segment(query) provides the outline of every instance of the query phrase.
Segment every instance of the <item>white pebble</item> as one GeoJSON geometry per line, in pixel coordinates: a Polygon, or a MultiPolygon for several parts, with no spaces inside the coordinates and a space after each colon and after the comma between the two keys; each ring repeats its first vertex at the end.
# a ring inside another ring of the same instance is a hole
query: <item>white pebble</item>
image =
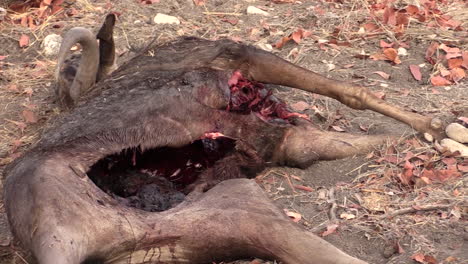
{"type": "Polygon", "coordinates": [[[447,148],[447,150],[448,150],[453,153],[454,152],[459,151],[461,156],[464,157],[468,157],[468,146],[466,146],[451,139],[447,138],[446,138],[441,141],[441,146],[447,148]]]}
{"type": "Polygon", "coordinates": [[[50,34],[45,37],[41,45],[42,49],[43,49],[44,55],[50,57],[55,56],[59,53],[60,47],[62,41],[62,37],[60,35],[54,34],[50,34]]]}
{"type": "Polygon", "coordinates": [[[249,6],[247,9],[247,14],[254,14],[259,15],[268,16],[271,15],[267,12],[258,8],[253,6],[249,6]]]}
{"type": "Polygon", "coordinates": [[[154,18],[154,23],[159,24],[180,24],[180,20],[176,17],[167,15],[160,13],[158,13],[154,18]]]}
{"type": "Polygon", "coordinates": [[[468,128],[467,128],[460,124],[456,123],[450,123],[446,128],[446,133],[448,137],[460,143],[468,143],[468,128]]]}

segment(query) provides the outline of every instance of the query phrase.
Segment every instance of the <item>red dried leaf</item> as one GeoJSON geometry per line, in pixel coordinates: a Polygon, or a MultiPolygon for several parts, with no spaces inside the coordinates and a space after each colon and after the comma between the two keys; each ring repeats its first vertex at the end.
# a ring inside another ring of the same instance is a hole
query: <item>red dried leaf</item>
{"type": "Polygon", "coordinates": [[[451,69],[461,67],[461,66],[463,63],[463,59],[461,58],[451,58],[453,59],[448,59],[447,64],[448,64],[448,68],[451,69]]]}
{"type": "Polygon", "coordinates": [[[280,39],[277,43],[276,42],[273,46],[278,49],[281,49],[285,44],[291,40],[291,37],[282,37],[281,40],[280,39]]]}
{"type": "Polygon", "coordinates": [[[413,177],[413,175],[414,165],[410,162],[407,160],[406,159],[403,172],[400,175],[400,179],[402,183],[408,185],[410,184],[413,177]]]}
{"type": "Polygon", "coordinates": [[[313,188],[307,186],[299,185],[293,185],[294,188],[305,191],[309,192],[313,192],[313,188]]]}
{"type": "Polygon", "coordinates": [[[53,0],[43,0],[42,2],[46,5],[51,5],[51,4],[53,0]]]}
{"type": "Polygon", "coordinates": [[[331,126],[335,131],[340,132],[344,132],[346,131],[339,126],[333,125],[335,126],[331,126]]]}
{"type": "Polygon", "coordinates": [[[21,47],[25,47],[29,45],[29,36],[24,34],[22,35],[21,36],[19,40],[19,46],[21,47]]]}
{"type": "Polygon", "coordinates": [[[396,18],[396,25],[403,26],[404,26],[408,25],[409,21],[408,16],[408,14],[404,13],[397,13],[396,18]]]}
{"type": "Polygon", "coordinates": [[[384,24],[392,25],[396,25],[396,19],[395,10],[393,7],[387,6],[384,11],[383,18],[383,19],[384,24]]]}
{"type": "Polygon", "coordinates": [[[232,19],[221,19],[222,22],[226,22],[232,25],[236,25],[239,21],[239,20],[235,18],[230,18],[232,19]]]}
{"type": "MultiPolygon", "coordinates": [[[[374,60],[386,60],[388,59],[386,55],[379,53],[371,55],[368,57],[374,60]]],[[[360,55],[355,55],[355,57],[358,56],[366,56],[363,58],[367,58],[367,55],[363,55],[359,54],[360,55]]]]}
{"type": "Polygon", "coordinates": [[[420,71],[420,67],[417,65],[410,65],[409,68],[411,72],[413,77],[418,81],[421,81],[422,77],[422,75],[420,71]]]}
{"type": "Polygon", "coordinates": [[[391,48],[393,47],[395,43],[388,43],[383,40],[380,40],[380,47],[383,48],[391,48]]]}
{"type": "Polygon", "coordinates": [[[303,101],[300,101],[296,103],[289,105],[291,106],[293,110],[298,111],[303,111],[309,108],[310,106],[309,104],[303,101]]]}
{"type": "Polygon", "coordinates": [[[419,8],[417,6],[413,5],[409,5],[406,7],[406,11],[409,13],[407,14],[414,15],[419,13],[419,8]]]}
{"type": "Polygon", "coordinates": [[[426,51],[425,58],[426,60],[432,64],[435,64],[435,62],[431,57],[433,56],[439,45],[437,42],[432,42],[426,51]]]}
{"type": "Polygon", "coordinates": [[[327,226],[327,230],[322,233],[321,236],[324,237],[329,235],[335,232],[338,227],[338,225],[336,224],[332,224],[327,226]]]}
{"type": "Polygon", "coordinates": [[[25,119],[26,123],[37,123],[38,119],[37,115],[33,112],[29,110],[24,110],[22,113],[23,118],[25,119]]]}
{"type": "Polygon", "coordinates": [[[464,70],[460,68],[455,68],[451,70],[450,71],[450,77],[453,81],[457,82],[466,77],[466,74],[464,70]]]}
{"type": "Polygon", "coordinates": [[[463,60],[462,66],[466,69],[468,69],[468,52],[464,52],[466,51],[462,52],[462,56],[463,60]]]}
{"type": "Polygon", "coordinates": [[[375,71],[377,72],[373,72],[373,74],[377,74],[379,75],[383,78],[387,80],[390,78],[390,75],[384,72],[380,71],[375,71]]]}
{"type": "Polygon", "coordinates": [[[378,31],[380,29],[376,24],[372,23],[367,23],[362,25],[366,31],[367,32],[371,32],[378,31]]]}
{"type": "Polygon", "coordinates": [[[450,81],[439,75],[435,76],[430,79],[431,83],[435,86],[442,86],[451,85],[452,83],[450,81]]]}
{"type": "Polygon", "coordinates": [[[389,60],[397,64],[400,64],[401,62],[401,60],[399,59],[397,50],[396,50],[392,48],[388,48],[384,50],[384,53],[385,55],[388,59],[389,60]]]}
{"type": "Polygon", "coordinates": [[[425,258],[424,254],[420,253],[415,253],[417,254],[414,254],[411,258],[416,261],[422,263],[424,263],[424,258],[425,258]]]}
{"type": "Polygon", "coordinates": [[[436,259],[432,256],[427,255],[424,257],[424,261],[428,264],[436,264],[438,263],[436,259]]]}

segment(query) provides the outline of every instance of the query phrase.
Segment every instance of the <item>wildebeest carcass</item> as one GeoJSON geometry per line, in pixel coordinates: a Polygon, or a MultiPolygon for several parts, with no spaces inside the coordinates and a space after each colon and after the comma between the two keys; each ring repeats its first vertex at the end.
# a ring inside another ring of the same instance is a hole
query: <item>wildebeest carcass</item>
{"type": "Polygon", "coordinates": [[[419,131],[440,138],[443,134],[440,122],[427,117],[404,111],[381,100],[364,88],[329,79],[292,64],[270,53],[228,40],[211,41],[185,36],[172,43],[151,46],[94,86],[92,91],[84,96],[71,113],[65,115],[44,135],[39,143],[8,168],[5,187],[5,203],[13,234],[39,263],[204,263],[252,256],[292,263],[365,263],[350,256],[293,223],[267,199],[255,182],[241,178],[252,177],[266,166],[281,165],[304,167],[319,159],[335,159],[365,152],[386,140],[387,136],[362,136],[321,131],[310,124],[304,116],[291,111],[266,88],[264,84],[279,84],[329,96],[355,109],[370,109],[402,121],[419,131]],[[127,175],[135,175],[130,183],[125,181],[127,175]],[[159,164],[160,157],[171,163],[159,164]],[[167,165],[181,161],[177,168],[167,165]]]}

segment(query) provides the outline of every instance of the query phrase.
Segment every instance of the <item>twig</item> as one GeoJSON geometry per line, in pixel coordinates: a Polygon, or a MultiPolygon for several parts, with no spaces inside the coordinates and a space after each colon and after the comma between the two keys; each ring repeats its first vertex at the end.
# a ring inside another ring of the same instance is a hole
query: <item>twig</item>
{"type": "Polygon", "coordinates": [[[411,207],[401,209],[394,211],[391,213],[383,215],[377,217],[377,219],[381,220],[383,219],[395,217],[395,216],[404,214],[413,213],[420,211],[429,211],[449,208],[453,206],[452,204],[448,205],[436,205],[418,206],[417,208],[411,207]]]}
{"type": "Polygon", "coordinates": [[[215,12],[205,11],[207,12],[203,12],[203,14],[208,15],[228,15],[237,16],[241,16],[244,14],[238,13],[231,13],[219,12],[215,12]]]}

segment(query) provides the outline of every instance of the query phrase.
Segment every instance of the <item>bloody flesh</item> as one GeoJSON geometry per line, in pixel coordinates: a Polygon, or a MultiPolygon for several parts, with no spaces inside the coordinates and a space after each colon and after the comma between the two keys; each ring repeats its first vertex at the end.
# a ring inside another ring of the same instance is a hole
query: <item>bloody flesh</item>
{"type": "Polygon", "coordinates": [[[249,80],[243,77],[240,71],[235,71],[228,82],[230,89],[230,101],[227,109],[228,111],[237,112],[243,114],[248,114],[254,111],[262,120],[282,119],[288,121],[289,118],[294,117],[300,117],[309,120],[308,116],[290,111],[285,103],[280,101],[272,96],[272,91],[265,88],[263,84],[261,83],[249,80]]]}

